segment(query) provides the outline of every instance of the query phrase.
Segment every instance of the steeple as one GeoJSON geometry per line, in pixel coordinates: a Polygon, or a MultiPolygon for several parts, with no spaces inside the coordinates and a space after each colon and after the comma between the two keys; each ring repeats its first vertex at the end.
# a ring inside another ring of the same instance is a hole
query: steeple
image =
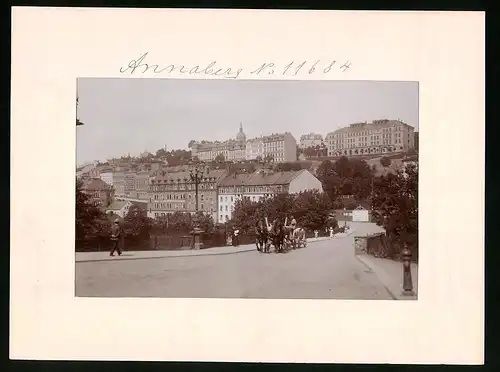
{"type": "Polygon", "coordinates": [[[238,133],[236,137],[236,140],[240,142],[246,142],[246,136],[243,130],[242,122],[240,122],[240,128],[238,133]]]}

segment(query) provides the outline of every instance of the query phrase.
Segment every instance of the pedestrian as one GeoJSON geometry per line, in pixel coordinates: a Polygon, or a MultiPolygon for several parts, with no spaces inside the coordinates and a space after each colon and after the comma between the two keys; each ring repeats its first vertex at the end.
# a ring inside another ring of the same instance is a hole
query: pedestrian
{"type": "Polygon", "coordinates": [[[237,247],[239,246],[239,229],[235,229],[234,232],[234,246],[237,247]]]}
{"type": "Polygon", "coordinates": [[[117,218],[111,228],[111,234],[112,246],[110,254],[110,256],[114,256],[114,252],[117,251],[118,255],[121,256],[120,242],[121,238],[121,230],[118,219],[117,218]]]}

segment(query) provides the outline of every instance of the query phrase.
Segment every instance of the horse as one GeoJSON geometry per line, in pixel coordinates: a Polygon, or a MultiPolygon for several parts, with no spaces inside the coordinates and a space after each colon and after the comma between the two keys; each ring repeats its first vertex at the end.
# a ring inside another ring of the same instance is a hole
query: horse
{"type": "Polygon", "coordinates": [[[269,252],[268,236],[268,232],[263,223],[260,219],[256,225],[255,229],[257,250],[260,252],[265,252],[265,253],[269,252]]]}
{"type": "Polygon", "coordinates": [[[275,219],[272,226],[270,233],[270,237],[276,253],[281,252],[283,252],[284,248],[284,242],[286,234],[287,234],[286,229],[282,222],[278,219],[275,219]]]}

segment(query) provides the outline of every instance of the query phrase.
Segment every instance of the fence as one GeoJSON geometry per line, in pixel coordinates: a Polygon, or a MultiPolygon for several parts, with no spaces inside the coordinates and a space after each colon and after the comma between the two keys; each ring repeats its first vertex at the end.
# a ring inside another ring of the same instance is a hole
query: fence
{"type": "MultiPolygon", "coordinates": [[[[382,233],[374,234],[364,237],[355,237],[355,249],[356,253],[366,253],[375,257],[382,258],[387,258],[400,260],[401,258],[402,245],[389,237],[382,233]]],[[[412,253],[411,261],[418,262],[418,244],[413,244],[408,246],[412,253]]]]}

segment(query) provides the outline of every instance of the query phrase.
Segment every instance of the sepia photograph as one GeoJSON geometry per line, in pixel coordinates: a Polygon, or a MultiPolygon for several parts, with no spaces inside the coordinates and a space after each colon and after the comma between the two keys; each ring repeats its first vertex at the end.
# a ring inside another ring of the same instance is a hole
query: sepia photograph
{"type": "Polygon", "coordinates": [[[78,78],[76,97],[76,137],[75,297],[109,297],[397,300],[418,300],[418,203],[419,83],[410,81],[326,81],[99,78],[78,78]]]}

